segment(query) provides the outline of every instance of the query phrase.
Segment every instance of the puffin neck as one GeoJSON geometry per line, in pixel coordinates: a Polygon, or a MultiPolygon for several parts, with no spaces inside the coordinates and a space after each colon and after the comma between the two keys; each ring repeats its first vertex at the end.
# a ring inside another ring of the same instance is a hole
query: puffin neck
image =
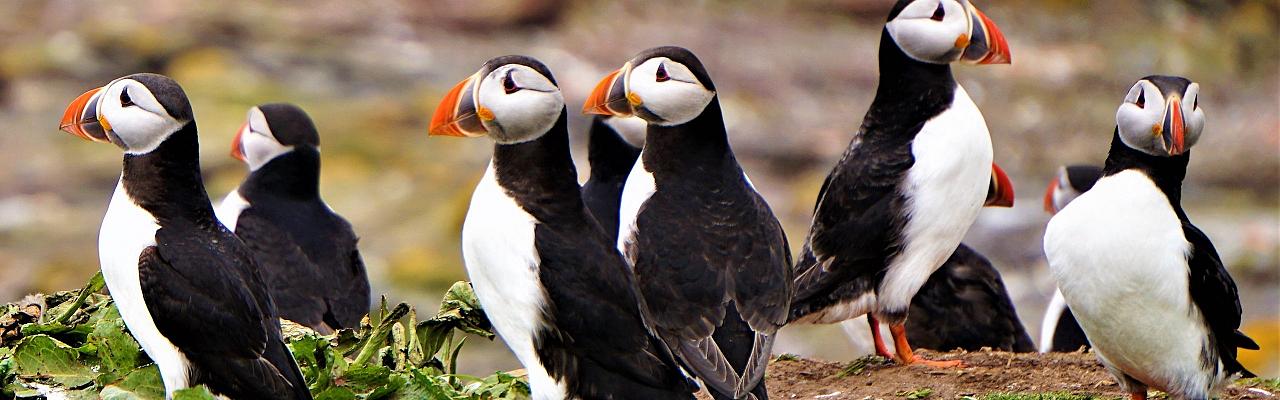
{"type": "Polygon", "coordinates": [[[680,125],[664,126],[649,124],[647,128],[644,148],[641,154],[648,169],[656,172],[661,170],[676,171],[688,168],[690,164],[720,163],[734,160],[727,138],[727,133],[717,95],[710,101],[701,114],[690,121],[680,125]]]}
{"type": "Polygon", "coordinates": [[[577,173],[570,154],[566,112],[562,110],[561,115],[551,129],[540,137],[530,141],[513,144],[494,144],[493,166],[497,182],[508,194],[514,197],[527,209],[534,208],[540,210],[551,204],[577,204],[580,208],[581,202],[577,180],[577,173]],[[561,202],[567,199],[575,200],[572,202],[561,202]]]}
{"type": "Polygon", "coordinates": [[[194,120],[173,133],[151,152],[143,154],[125,154],[123,161],[122,183],[126,193],[134,203],[146,210],[160,221],[186,220],[196,222],[212,221],[214,217],[211,204],[204,187],[200,169],[198,136],[194,120]]]}
{"type": "Polygon", "coordinates": [[[1190,155],[1190,150],[1179,155],[1167,157],[1150,155],[1125,145],[1119,135],[1117,127],[1113,134],[1113,138],[1103,171],[1103,176],[1110,176],[1128,169],[1137,169],[1146,174],[1167,197],[1181,220],[1187,221],[1188,219],[1180,203],[1182,182],[1185,177],[1190,155]]]}
{"type": "Polygon", "coordinates": [[[589,131],[590,135],[588,146],[588,159],[592,175],[608,175],[613,176],[625,173],[631,169],[640,151],[633,146],[603,120],[599,118],[595,118],[589,131]]]}
{"type": "Polygon", "coordinates": [[[314,148],[304,145],[299,145],[292,150],[278,156],[269,161],[257,170],[250,173],[239,190],[244,197],[251,200],[259,196],[272,196],[298,200],[306,200],[319,198],[319,187],[320,161],[319,152],[314,148]]]}
{"type": "MultiPolygon", "coordinates": [[[[875,97],[868,111],[867,123],[887,125],[888,128],[900,127],[907,128],[939,114],[948,108],[954,98],[956,84],[949,64],[935,64],[922,62],[911,58],[901,50],[886,29],[882,31],[881,41],[879,47],[879,69],[880,77],[875,97]]],[[[864,129],[868,131],[899,132],[900,129],[864,129]]]]}

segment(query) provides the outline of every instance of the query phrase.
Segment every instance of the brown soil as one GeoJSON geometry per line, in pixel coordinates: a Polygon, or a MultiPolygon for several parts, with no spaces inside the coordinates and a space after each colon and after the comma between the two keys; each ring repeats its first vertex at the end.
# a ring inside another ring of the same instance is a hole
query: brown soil
{"type": "MultiPolygon", "coordinates": [[[[830,362],[784,357],[770,363],[767,379],[771,399],[906,399],[916,392],[917,398],[938,399],[955,399],[970,395],[980,399],[985,395],[996,393],[1067,393],[1105,398],[1128,398],[1092,354],[1083,353],[1023,354],[1000,352],[963,352],[943,353],[920,351],[919,355],[935,360],[964,360],[965,368],[937,369],[920,366],[899,366],[877,358],[870,362],[830,362]],[[869,364],[856,373],[841,372],[854,363],[869,364]],[[922,389],[932,390],[927,396],[919,397],[922,389]]],[[[1221,399],[1271,399],[1275,398],[1234,385],[1222,393],[1221,399]]],[[[707,399],[704,392],[700,399],[707,399]]]]}

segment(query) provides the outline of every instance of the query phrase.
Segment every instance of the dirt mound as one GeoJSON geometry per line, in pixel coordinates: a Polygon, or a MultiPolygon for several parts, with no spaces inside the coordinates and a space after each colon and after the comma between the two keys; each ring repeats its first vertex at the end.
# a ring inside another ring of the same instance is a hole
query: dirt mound
{"type": "MultiPolygon", "coordinates": [[[[920,351],[920,355],[937,360],[964,360],[966,367],[954,369],[936,369],[919,366],[897,366],[875,356],[842,363],[810,360],[784,355],[771,362],[767,379],[772,399],[954,399],[967,397],[976,399],[1037,398],[1036,394],[1053,393],[1057,395],[1042,397],[1046,399],[1128,398],[1091,353],[1022,354],[1001,352],[963,352],[943,353],[920,351]],[[999,398],[993,394],[1013,394],[999,398]]],[[[1222,394],[1222,399],[1277,399],[1270,391],[1235,385],[1222,394]]]]}

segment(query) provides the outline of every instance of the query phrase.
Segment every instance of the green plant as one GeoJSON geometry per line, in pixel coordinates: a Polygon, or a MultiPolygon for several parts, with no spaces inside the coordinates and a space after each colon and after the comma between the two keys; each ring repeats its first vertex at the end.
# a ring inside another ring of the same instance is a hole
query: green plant
{"type": "Polygon", "coordinates": [[[906,398],[914,400],[927,398],[934,393],[931,388],[922,388],[917,390],[909,391],[901,391],[895,394],[906,398]]]}
{"type": "Polygon", "coordinates": [[[1047,393],[995,393],[986,395],[980,398],[983,400],[1111,400],[1119,398],[1077,394],[1064,392],[1051,392],[1047,393]]]}
{"type": "Polygon", "coordinates": [[[890,361],[889,359],[875,355],[868,355],[850,362],[835,375],[836,378],[844,378],[850,376],[861,374],[867,367],[888,365],[890,361]]]}

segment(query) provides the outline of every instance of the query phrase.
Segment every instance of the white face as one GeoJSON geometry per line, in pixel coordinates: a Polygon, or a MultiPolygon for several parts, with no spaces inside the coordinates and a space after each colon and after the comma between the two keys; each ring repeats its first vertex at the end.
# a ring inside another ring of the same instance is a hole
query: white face
{"type": "Polygon", "coordinates": [[[248,113],[247,122],[238,136],[240,139],[245,158],[250,170],[257,170],[273,159],[292,150],[293,146],[284,146],[275,138],[265,117],[258,107],[252,107],[248,113]]]}
{"type": "Polygon", "coordinates": [[[944,64],[957,61],[961,55],[970,38],[972,19],[967,15],[968,0],[917,0],[907,6],[891,21],[886,24],[886,28],[894,41],[907,55],[921,62],[944,64]]]}
{"type": "Polygon", "coordinates": [[[564,110],[564,100],[558,87],[537,71],[524,65],[514,64],[507,64],[496,68],[490,72],[476,85],[474,96],[477,106],[477,113],[490,136],[497,142],[507,144],[518,143],[536,139],[551,129],[564,110]]]}
{"type": "Polygon", "coordinates": [[[128,154],[141,154],[151,152],[170,135],[180,129],[187,121],[179,121],[171,116],[144,85],[132,79],[119,79],[108,84],[102,91],[99,98],[97,112],[100,118],[108,121],[115,138],[128,154]]]}
{"type": "Polygon", "coordinates": [[[1198,97],[1199,87],[1198,83],[1191,83],[1184,93],[1162,93],[1155,84],[1147,80],[1141,80],[1134,85],[1126,96],[1124,102],[1117,110],[1116,122],[1120,137],[1127,146],[1152,155],[1169,156],[1169,149],[1161,129],[1168,111],[1168,99],[1175,99],[1179,101],[1185,128],[1185,147],[1189,148],[1196,143],[1203,129],[1205,118],[1203,110],[1199,106],[1198,97]]]}
{"type": "Polygon", "coordinates": [[[686,66],[665,57],[654,57],[631,69],[626,78],[626,89],[633,106],[647,111],[653,116],[639,114],[652,124],[663,126],[683,125],[697,117],[715,96],[715,92],[707,89],[686,66]],[[650,120],[654,115],[660,120],[650,120]],[[636,104],[637,98],[641,104],[636,104]]]}

